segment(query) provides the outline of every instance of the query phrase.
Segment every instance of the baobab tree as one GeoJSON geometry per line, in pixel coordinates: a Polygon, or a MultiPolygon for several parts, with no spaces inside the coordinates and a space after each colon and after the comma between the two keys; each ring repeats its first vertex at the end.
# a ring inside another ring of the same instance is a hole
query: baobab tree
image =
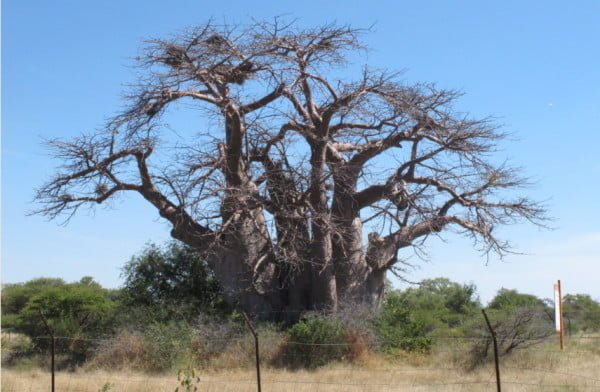
{"type": "Polygon", "coordinates": [[[231,27],[207,24],[171,38],[148,41],[139,59],[140,78],[126,96],[126,108],[99,131],[71,140],[52,140],[48,143],[63,163],[55,177],[37,190],[38,212],[50,217],[71,216],[81,207],[105,203],[119,193],[135,193],[146,199],[172,227],[171,236],[195,248],[211,267],[230,305],[270,319],[278,312],[335,309],[341,301],[361,302],[377,306],[381,302],[387,271],[398,272],[406,265],[398,251],[423,246],[427,237],[457,230],[470,237],[486,252],[507,253],[510,245],[495,236],[494,227],[526,220],[540,225],[544,209],[526,197],[513,196],[524,183],[515,168],[493,164],[490,157],[503,135],[490,119],[474,119],[452,108],[459,93],[429,84],[406,85],[396,73],[362,68],[355,79],[348,79],[348,56],[364,49],[359,38],[366,31],[332,24],[306,30],[278,21],[231,27]],[[206,115],[193,134],[177,132],[167,122],[173,107],[206,115]]]}

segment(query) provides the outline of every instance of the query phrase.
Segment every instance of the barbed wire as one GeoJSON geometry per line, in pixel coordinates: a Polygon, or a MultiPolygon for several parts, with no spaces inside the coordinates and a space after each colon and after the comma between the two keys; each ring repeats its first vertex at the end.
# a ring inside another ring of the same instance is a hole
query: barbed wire
{"type": "MultiPolygon", "coordinates": [[[[286,385],[296,392],[300,385],[312,386],[318,392],[349,390],[367,391],[434,390],[445,388],[489,390],[494,381],[494,373],[489,362],[483,362],[469,371],[461,362],[472,350],[472,345],[490,340],[485,336],[429,336],[436,343],[431,349],[421,352],[422,359],[411,362],[401,350],[396,356],[380,351],[381,356],[392,359],[384,366],[372,366],[359,360],[349,367],[353,360],[347,350],[364,348],[368,353],[385,348],[389,340],[368,338],[345,342],[309,342],[292,340],[282,334],[271,337],[268,333],[260,336],[260,345],[273,351],[259,361],[267,367],[263,379],[265,390],[281,391],[286,385]],[[288,364],[295,361],[305,364],[318,360],[333,349],[332,364],[312,370],[308,374],[291,372],[295,367],[275,364],[273,358],[288,364]],[[458,358],[444,357],[455,354],[458,358]],[[382,379],[389,372],[389,378],[382,379]]],[[[536,356],[525,361],[511,355],[502,356],[500,360],[503,376],[502,384],[518,386],[526,389],[547,389],[600,390],[600,347],[595,347],[595,341],[600,342],[600,336],[581,335],[566,338],[565,350],[549,347],[555,336],[542,340],[545,345],[521,348],[516,351],[536,356]],[[576,358],[585,358],[593,363],[571,370],[567,367],[576,358]]],[[[198,336],[195,347],[170,347],[171,354],[184,353],[214,345],[238,356],[234,368],[218,367],[210,370],[211,358],[195,358],[189,361],[189,366],[200,366],[199,391],[239,390],[243,387],[251,387],[257,381],[247,376],[233,377],[230,372],[251,372],[252,336],[237,331],[233,335],[225,337],[198,336]]],[[[129,392],[176,390],[177,375],[159,376],[141,373],[122,374],[123,370],[116,367],[108,374],[82,373],[62,370],[57,374],[60,392],[97,392],[106,384],[114,385],[114,390],[129,392]]],[[[48,391],[46,371],[19,371],[3,364],[12,357],[32,355],[47,356],[48,351],[34,345],[26,350],[8,347],[4,343],[1,352],[3,360],[2,391],[48,391]]],[[[115,344],[115,338],[54,336],[54,340],[60,343],[55,351],[58,356],[73,354],[79,343],[87,343],[81,350],[88,350],[92,358],[106,348],[104,344],[115,344]]],[[[37,336],[27,339],[31,342],[48,342],[51,336],[37,336]]],[[[422,337],[397,338],[397,343],[420,341],[422,337]]],[[[540,339],[517,339],[514,341],[539,343],[540,339]]],[[[125,359],[134,362],[137,358],[134,352],[125,359]]],[[[15,340],[23,338],[15,336],[15,340]]]]}

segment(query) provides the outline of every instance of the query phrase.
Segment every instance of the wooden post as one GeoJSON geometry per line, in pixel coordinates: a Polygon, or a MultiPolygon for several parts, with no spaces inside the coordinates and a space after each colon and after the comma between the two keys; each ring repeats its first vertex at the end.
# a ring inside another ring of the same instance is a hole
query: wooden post
{"type": "Polygon", "coordinates": [[[495,366],[496,379],[497,387],[497,392],[501,392],[501,380],[500,375],[499,358],[497,341],[495,332],[492,327],[487,315],[484,309],[481,309],[486,322],[488,328],[492,337],[493,343],[494,354],[495,366]]]}
{"type": "Polygon", "coordinates": [[[559,332],[560,348],[561,352],[564,348],[564,325],[563,312],[562,297],[561,282],[559,279],[557,283],[558,293],[558,298],[559,320],[559,324],[560,328],[559,332]]]}
{"type": "Polygon", "coordinates": [[[51,338],[51,392],[55,392],[55,338],[53,329],[49,325],[46,318],[40,309],[39,314],[41,319],[45,326],[51,338]]]}
{"type": "Polygon", "coordinates": [[[254,338],[255,342],[255,354],[256,366],[257,380],[257,384],[258,392],[261,392],[261,379],[260,364],[259,345],[258,336],[249,318],[244,311],[242,313],[244,319],[254,338]]]}

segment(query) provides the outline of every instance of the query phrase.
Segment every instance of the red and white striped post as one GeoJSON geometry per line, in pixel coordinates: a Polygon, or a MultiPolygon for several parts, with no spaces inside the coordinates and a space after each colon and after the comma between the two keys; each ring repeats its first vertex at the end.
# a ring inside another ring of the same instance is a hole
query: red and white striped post
{"type": "Polygon", "coordinates": [[[563,350],[564,348],[564,329],[563,310],[562,297],[561,282],[559,279],[555,285],[554,283],[554,294],[555,316],[555,327],[559,335],[560,349],[563,350]]]}

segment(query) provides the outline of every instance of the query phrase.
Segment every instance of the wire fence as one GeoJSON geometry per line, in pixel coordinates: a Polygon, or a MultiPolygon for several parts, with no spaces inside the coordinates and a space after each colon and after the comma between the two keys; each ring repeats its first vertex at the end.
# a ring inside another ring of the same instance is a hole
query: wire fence
{"type": "MultiPolygon", "coordinates": [[[[153,346],[141,346],[135,335],[116,337],[83,338],[63,336],[41,336],[27,339],[17,334],[3,334],[1,391],[52,391],[50,341],[55,343],[54,357],[55,365],[54,390],[67,392],[148,391],[279,391],[283,392],[388,391],[489,391],[498,388],[492,353],[481,354],[475,348],[488,341],[488,336],[463,337],[437,336],[431,349],[427,351],[407,353],[401,350],[394,352],[385,351],[387,342],[371,338],[326,342],[291,341],[282,334],[255,330],[249,322],[250,329],[237,331],[225,337],[204,337],[184,346],[173,336],[153,346]],[[170,362],[170,368],[152,371],[152,367],[160,364],[170,362]]],[[[499,356],[499,369],[501,373],[501,386],[504,391],[600,391],[600,335],[567,336],[564,350],[560,350],[557,336],[551,336],[544,340],[522,341],[524,345],[508,354],[499,356]]]]}

